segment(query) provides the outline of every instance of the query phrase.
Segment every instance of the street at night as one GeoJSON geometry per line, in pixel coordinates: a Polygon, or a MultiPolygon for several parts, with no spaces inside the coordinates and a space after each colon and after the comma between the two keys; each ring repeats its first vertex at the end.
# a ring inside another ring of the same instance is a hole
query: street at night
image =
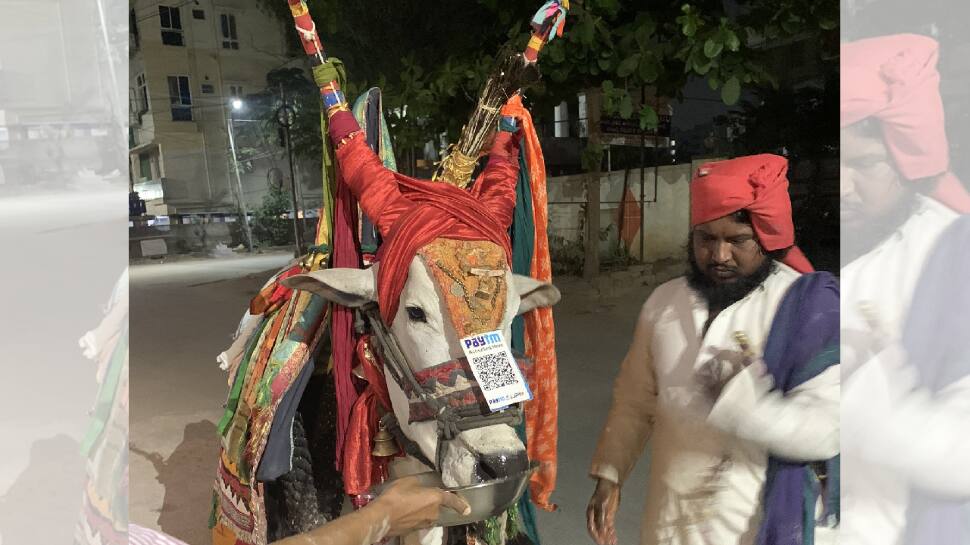
{"type": "MultiPolygon", "coordinates": [[[[186,260],[172,263],[134,265],[131,270],[131,394],[138,402],[131,411],[131,519],[141,525],[158,528],[191,544],[206,543],[210,536],[206,524],[211,503],[212,479],[220,442],[215,423],[221,418],[227,390],[226,373],[219,369],[215,356],[228,347],[242,312],[270,274],[291,260],[289,252],[249,257],[186,260]]],[[[637,314],[652,286],[618,289],[614,296],[597,302],[588,284],[569,276],[558,282],[564,298],[555,308],[560,387],[559,481],[552,499],[560,508],[554,513],[539,512],[538,522],[542,538],[550,543],[573,543],[575,536],[584,536],[586,504],[594,482],[586,477],[596,440],[609,408],[612,381],[628,345],[637,314]]],[[[644,457],[630,478],[616,522],[620,543],[633,543],[638,535],[648,463],[644,457]]]]}

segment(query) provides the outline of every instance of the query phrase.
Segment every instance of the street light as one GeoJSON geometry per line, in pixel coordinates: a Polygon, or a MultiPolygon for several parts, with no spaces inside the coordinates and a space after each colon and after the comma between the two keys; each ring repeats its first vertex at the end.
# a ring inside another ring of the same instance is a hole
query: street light
{"type": "Polygon", "coordinates": [[[228,133],[235,173],[237,189],[237,201],[243,217],[244,232],[246,236],[249,252],[253,252],[253,245],[252,234],[248,216],[248,210],[243,195],[240,172],[234,139],[233,120],[233,112],[240,110],[244,107],[243,100],[234,97],[231,101],[231,107],[228,120],[228,133]]]}

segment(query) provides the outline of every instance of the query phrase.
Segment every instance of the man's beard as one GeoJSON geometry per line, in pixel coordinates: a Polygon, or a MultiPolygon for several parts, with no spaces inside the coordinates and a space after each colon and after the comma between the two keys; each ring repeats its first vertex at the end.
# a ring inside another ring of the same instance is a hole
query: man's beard
{"type": "Polygon", "coordinates": [[[687,277],[688,285],[696,291],[707,301],[709,309],[719,311],[727,308],[734,303],[740,300],[753,290],[762,284],[776,268],[776,261],[767,256],[761,266],[751,274],[746,276],[739,276],[735,281],[727,283],[717,283],[704,273],[697,263],[692,249],[688,246],[688,259],[690,266],[690,272],[687,277]]]}
{"type": "Polygon", "coordinates": [[[918,205],[917,193],[913,191],[904,196],[899,203],[881,217],[870,221],[862,226],[852,228],[848,236],[840,236],[840,264],[844,267],[859,257],[869,252],[895,232],[916,212],[918,205]]]}

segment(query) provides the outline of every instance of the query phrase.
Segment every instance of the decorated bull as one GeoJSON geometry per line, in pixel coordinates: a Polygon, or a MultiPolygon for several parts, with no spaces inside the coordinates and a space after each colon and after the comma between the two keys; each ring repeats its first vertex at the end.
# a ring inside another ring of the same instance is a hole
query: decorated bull
{"type": "MultiPolygon", "coordinates": [[[[255,298],[224,361],[232,386],[225,416],[219,427],[224,439],[211,520],[215,545],[260,545],[319,526],[340,513],[344,491],[358,507],[387,479],[422,471],[435,472],[444,486],[458,489],[519,479],[523,484],[539,464],[529,459],[537,444],[526,447],[515,428],[523,421],[522,392],[503,401],[489,395],[498,387],[523,382],[523,360],[516,361],[508,347],[514,317],[554,305],[560,294],[553,285],[513,271],[513,253],[509,233],[517,203],[524,204],[520,176],[520,145],[525,140],[528,154],[541,170],[541,153],[527,112],[522,106],[515,82],[489,82],[470,125],[485,127],[464,136],[440,175],[447,183],[417,180],[393,171],[393,157],[379,136],[384,124],[362,130],[341,93],[334,61],[326,59],[305,6],[300,0],[288,0],[306,51],[315,62],[314,75],[321,89],[339,180],[331,234],[322,219],[315,253],[279,272],[255,298]],[[358,229],[357,205],[383,239],[374,265],[361,270],[356,233],[349,240],[339,227],[358,229]],[[489,355],[486,368],[476,366],[467,353],[478,338],[500,348],[489,355]],[[494,136],[483,172],[465,189],[479,156],[483,139],[494,136]],[[499,125],[497,101],[507,115],[499,125]],[[525,139],[519,126],[530,129],[525,139]]],[[[496,545],[522,530],[513,510],[472,527],[436,528],[420,533],[421,544],[484,542],[496,545]]],[[[536,410],[529,414],[532,430],[554,424],[555,392],[551,313],[540,320],[532,312],[532,352],[553,375],[536,398],[552,396],[553,417],[537,424],[536,410]]],[[[552,1],[537,14],[536,39],[513,61],[529,67],[544,40],[562,27],[564,8],[552,1]]],[[[530,212],[537,201],[534,238],[545,241],[545,186],[527,190],[530,212]]],[[[555,437],[553,430],[539,475],[545,503],[554,478],[555,437]]],[[[548,278],[548,253],[536,257],[545,267],[539,275],[548,278]]],[[[525,178],[525,184],[544,182],[544,174],[525,178]]],[[[500,66],[498,76],[508,76],[507,63],[500,66]]],[[[535,385],[536,371],[526,370],[535,385]]],[[[536,274],[528,263],[523,272],[536,274]]]]}

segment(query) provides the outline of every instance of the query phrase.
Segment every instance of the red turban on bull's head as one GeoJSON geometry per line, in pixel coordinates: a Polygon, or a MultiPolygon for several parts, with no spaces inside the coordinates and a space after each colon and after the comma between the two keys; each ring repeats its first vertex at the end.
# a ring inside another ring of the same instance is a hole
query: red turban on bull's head
{"type": "Polygon", "coordinates": [[[790,199],[788,194],[787,159],[776,155],[762,154],[703,164],[691,182],[691,227],[715,220],[741,210],[747,210],[751,218],[752,226],[762,247],[767,251],[790,248],[782,262],[800,272],[805,273],[814,271],[809,261],[794,243],[794,231],[790,199]]]}
{"type": "MultiPolygon", "coordinates": [[[[357,198],[361,207],[378,227],[384,240],[379,252],[378,287],[379,308],[385,323],[391,324],[399,306],[399,298],[407,278],[409,265],[419,249],[439,237],[467,241],[490,241],[501,247],[511,262],[511,246],[508,231],[511,224],[516,198],[515,186],[518,174],[518,138],[507,132],[500,132],[495,138],[488,163],[469,192],[448,184],[415,179],[387,169],[361,138],[354,138],[337,148],[336,155],[343,181],[357,198]]],[[[337,143],[361,129],[350,112],[338,112],[331,117],[329,131],[332,140],[337,143]]]]}
{"type": "Polygon", "coordinates": [[[880,121],[885,142],[900,173],[909,180],[930,178],[938,181],[932,194],[934,198],[960,212],[970,212],[970,196],[957,178],[949,170],[949,157],[943,105],[939,91],[940,75],[937,69],[938,43],[930,37],[908,34],[862,39],[841,46],[840,111],[840,124],[843,128],[871,117],[880,121]]]}

